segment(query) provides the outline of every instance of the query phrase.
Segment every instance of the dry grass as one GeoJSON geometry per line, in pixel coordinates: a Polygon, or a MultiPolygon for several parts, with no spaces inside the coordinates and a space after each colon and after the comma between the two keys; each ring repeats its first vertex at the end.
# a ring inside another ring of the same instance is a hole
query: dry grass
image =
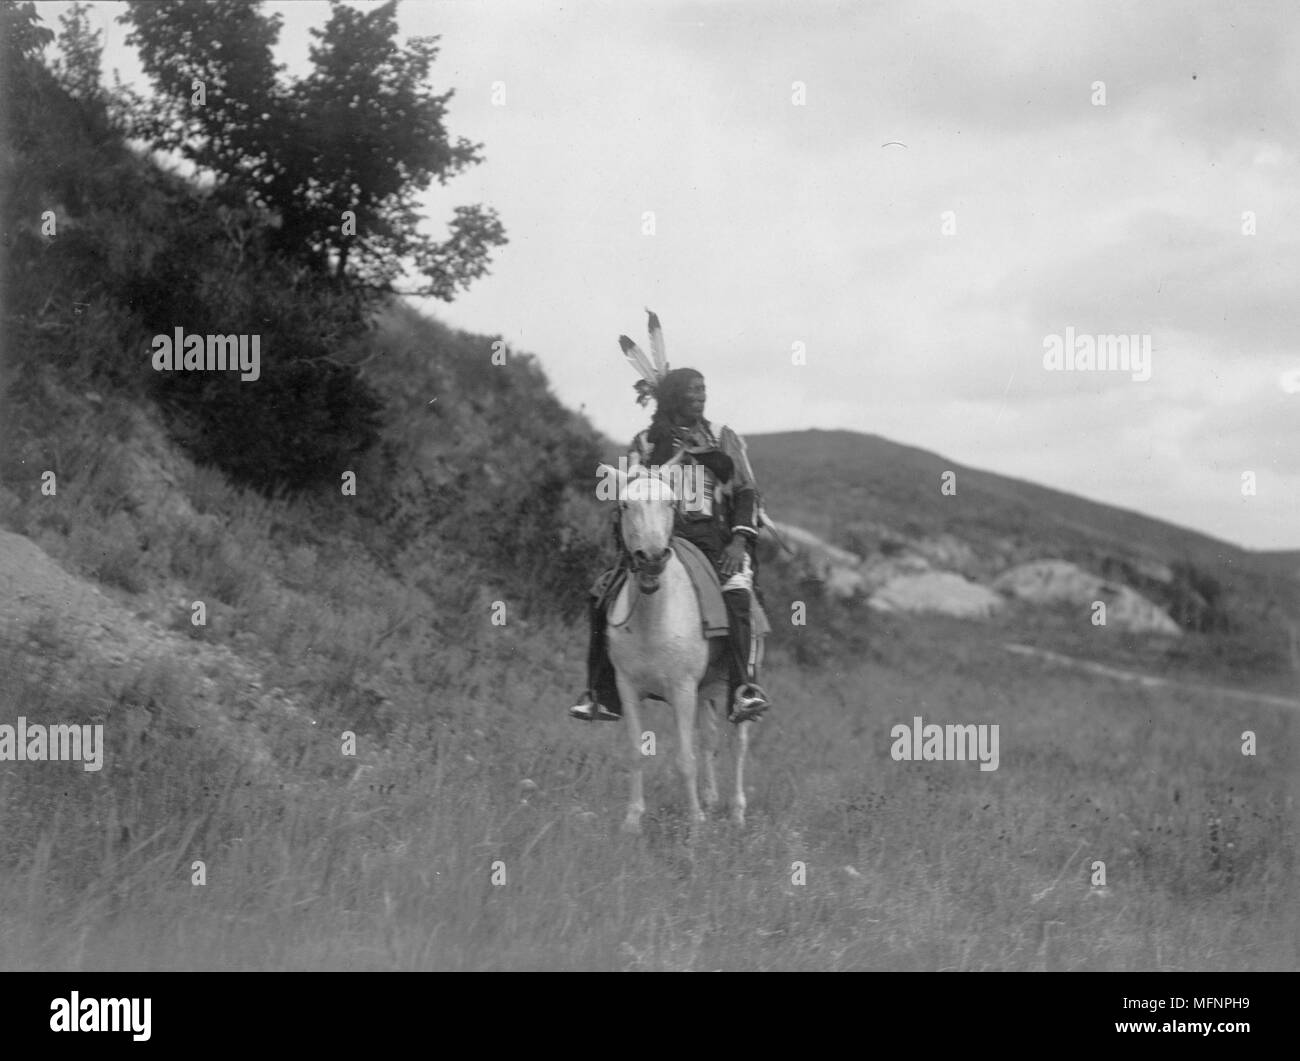
{"type": "MultiPolygon", "coordinates": [[[[620,727],[576,727],[561,718],[580,658],[572,646],[548,667],[558,634],[531,634],[515,668],[491,689],[489,676],[521,647],[508,627],[494,634],[503,642],[434,696],[427,714],[395,723],[383,751],[362,735],[362,764],[339,755],[338,726],[323,721],[312,741],[288,736],[277,751],[289,782],[259,781],[205,747],[201,734],[159,731],[145,760],[126,755],[116,720],[144,685],[138,676],[114,689],[86,673],[77,685],[104,707],[114,754],[98,776],[71,764],[10,764],[0,776],[5,832],[0,889],[0,965],[7,968],[523,969],[1223,969],[1296,967],[1297,931],[1288,778],[1297,740],[1294,716],[1209,702],[1171,703],[1134,688],[1098,686],[1067,674],[1017,674],[976,653],[963,660],[938,650],[950,633],[914,624],[907,655],[836,674],[779,673],[782,712],[765,725],[751,767],[751,825],[740,833],[719,817],[690,842],[665,716],[657,760],[649,771],[647,835],[632,840],[617,833],[625,791],[620,727]],[[985,774],[969,763],[898,764],[889,758],[889,726],[913,715],[1001,724],[1002,768],[985,774]],[[1092,861],[1106,861],[1106,894],[1089,889],[1092,861]],[[1239,754],[1242,729],[1259,734],[1259,757],[1239,754]],[[190,884],[194,860],[206,863],[207,885],[190,884]],[[806,863],[807,884],[792,884],[793,863],[806,863]],[[491,883],[495,862],[504,864],[505,884],[491,883]]],[[[38,673],[5,689],[0,715],[82,719],[87,699],[54,695],[38,673]]],[[[23,674],[12,646],[4,669],[23,674]]]]}
{"type": "MultiPolygon", "coordinates": [[[[738,833],[719,815],[690,840],[664,709],[646,711],[660,752],[647,774],[646,835],[632,840],[618,833],[626,796],[622,727],[571,724],[563,712],[581,683],[586,631],[532,618],[464,555],[419,538],[384,567],[363,523],[307,503],[270,502],[235,490],[205,471],[183,484],[196,511],[220,522],[167,521],[143,511],[92,524],[116,489],[107,470],[79,480],[74,520],[60,506],[31,504],[5,518],[85,571],[99,555],[116,594],[147,582],[133,608],[181,596],[213,600],[209,626],[190,628],[181,610],[171,627],[236,650],[308,710],[315,726],[285,725],[227,676],[213,675],[230,718],[257,729],[276,760],[273,773],[253,771],[191,724],[192,671],[182,660],[142,662],[109,674],[83,658],[56,616],[41,617],[0,644],[0,720],[104,721],[110,750],[99,774],[72,764],[4,763],[0,779],[0,967],[11,969],[1277,969],[1300,965],[1295,845],[1297,716],[1282,709],[1102,682],[1005,654],[997,645],[1016,631],[955,621],[872,619],[847,642],[823,627],[864,620],[813,604],[807,630],[784,630],[771,656],[770,683],[780,708],[758,728],[749,776],[750,826],[738,833]],[[895,763],[889,756],[891,726],[919,714],[935,722],[998,723],[1002,765],[989,774],[972,763],[895,763]],[[507,626],[490,625],[494,599],[508,601],[507,626]],[[1259,755],[1240,754],[1244,729],[1257,733],[1259,755]],[[1106,862],[1106,890],[1090,887],[1096,860],[1106,862]],[[357,756],[341,754],[343,732],[358,734],[357,756]],[[134,539],[152,543],[146,559],[131,554],[134,539]],[[205,864],[206,884],[192,884],[195,861],[205,864]],[[806,864],[806,884],[793,883],[794,863],[806,864]]],[[[768,578],[769,607],[779,622],[794,590],[768,578]]]]}

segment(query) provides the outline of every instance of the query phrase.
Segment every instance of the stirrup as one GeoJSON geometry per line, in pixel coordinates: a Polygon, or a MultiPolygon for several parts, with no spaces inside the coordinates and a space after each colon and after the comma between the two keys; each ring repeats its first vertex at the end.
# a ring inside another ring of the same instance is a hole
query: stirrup
{"type": "Polygon", "coordinates": [[[619,714],[614,714],[596,701],[593,693],[589,690],[584,693],[580,703],[569,708],[569,715],[575,719],[585,721],[619,721],[623,717],[619,714]]]}
{"type": "Polygon", "coordinates": [[[740,684],[736,691],[728,721],[737,724],[758,719],[771,705],[763,689],[756,682],[748,682],[740,684]]]}

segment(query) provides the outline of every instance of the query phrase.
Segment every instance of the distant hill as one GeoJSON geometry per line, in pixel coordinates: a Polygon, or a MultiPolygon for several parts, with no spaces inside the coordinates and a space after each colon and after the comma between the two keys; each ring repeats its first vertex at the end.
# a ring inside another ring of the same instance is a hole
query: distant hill
{"type": "MultiPolygon", "coordinates": [[[[970,467],[924,449],[896,443],[877,435],[841,430],[811,430],[745,436],[769,512],[776,519],[807,528],[833,544],[866,555],[893,535],[910,537],[950,535],[969,544],[991,562],[1060,557],[1100,568],[1121,561],[1141,566],[1187,564],[1218,579],[1237,580],[1261,597],[1275,596],[1300,616],[1300,551],[1255,552],[1172,523],[1066,492],[970,467]],[[944,497],[939,488],[945,471],[956,472],[956,494],[944,497]],[[1273,582],[1279,574],[1294,576],[1295,586],[1273,582]]],[[[623,451],[621,442],[605,441],[604,458],[615,461],[623,451]]]]}
{"type": "Polygon", "coordinates": [[[1282,551],[1263,551],[1252,554],[1259,563],[1268,567],[1280,575],[1300,580],[1300,550],[1286,550],[1282,551]]]}
{"type": "Polygon", "coordinates": [[[831,536],[863,521],[877,521],[902,530],[909,526],[929,534],[946,532],[962,537],[1004,536],[1013,540],[1029,539],[1039,548],[1076,553],[1104,550],[1168,561],[1182,557],[1200,566],[1251,564],[1259,557],[1231,544],[1148,516],[1014,478],[975,469],[923,449],[902,445],[872,434],[815,430],[746,436],[773,512],[831,536]],[[956,471],[956,494],[944,497],[939,490],[944,471],[956,471]]]}
{"type": "Polygon", "coordinates": [[[924,540],[968,560],[958,568],[969,577],[986,580],[1013,565],[1049,557],[1069,560],[1106,578],[1124,582],[1161,604],[1188,630],[1232,636],[1244,645],[1270,646],[1267,656],[1280,656],[1290,628],[1300,623],[1300,551],[1254,552],[1174,524],[1062,491],[969,467],[939,455],[872,435],[845,431],[811,430],[747,436],[749,450],[772,517],[805,526],[833,543],[863,556],[924,540]],[[943,473],[956,472],[956,494],[940,493],[943,473]]]}

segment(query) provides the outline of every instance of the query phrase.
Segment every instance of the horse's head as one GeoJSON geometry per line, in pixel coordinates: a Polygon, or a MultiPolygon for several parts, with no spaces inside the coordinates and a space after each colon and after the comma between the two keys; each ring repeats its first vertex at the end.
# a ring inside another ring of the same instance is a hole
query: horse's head
{"type": "Polygon", "coordinates": [[[653,470],[638,468],[628,475],[604,465],[600,470],[617,478],[621,536],[631,560],[631,569],[636,576],[642,593],[653,594],[659,587],[659,579],[671,555],[670,543],[672,538],[677,497],[667,475],[670,468],[683,458],[681,451],[666,463],[653,470]]]}

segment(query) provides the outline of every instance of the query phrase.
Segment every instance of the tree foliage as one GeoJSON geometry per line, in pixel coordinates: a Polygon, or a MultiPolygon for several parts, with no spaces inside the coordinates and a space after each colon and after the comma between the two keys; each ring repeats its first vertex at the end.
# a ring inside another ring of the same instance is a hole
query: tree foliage
{"type": "Polygon", "coordinates": [[[58,36],[59,59],[54,63],[54,71],[64,89],[74,97],[88,103],[99,101],[103,94],[101,89],[102,43],[100,33],[90,27],[88,6],[79,2],[73,4],[60,18],[61,29],[58,36]]]}
{"type": "Polygon", "coordinates": [[[279,217],[278,246],[321,274],[377,290],[392,290],[406,268],[413,267],[425,280],[417,292],[448,300],[487,271],[491,249],[507,242],[494,210],[477,204],[455,209],[443,242],[419,231],[418,196],[436,180],[441,185],[481,159],[480,145],[449,135],[444,121],[451,90],[438,95],[426,84],[438,51],[436,37],[419,37],[397,43],[396,0],[364,13],[335,1],[326,27],[312,30],[311,73],[288,82],[271,54],[282,24],[279,15],[263,15],[259,0],[176,0],[137,2],[123,16],[157,96],[141,103],[134,131],[158,148],[177,153],[214,175],[220,186],[279,217]]]}
{"type": "MultiPolygon", "coordinates": [[[[22,95],[30,95],[33,76],[43,70],[39,61],[41,53],[54,36],[53,32],[42,24],[33,2],[19,3],[0,3],[0,132],[9,137],[14,136],[14,126],[20,122],[15,112],[22,95]]],[[[0,185],[0,195],[5,189],[0,185]]]]}
{"type": "Polygon", "coordinates": [[[17,59],[36,59],[53,38],[53,32],[42,24],[34,3],[29,2],[0,4],[0,41],[3,41],[4,68],[6,72],[12,70],[17,59]]]}

